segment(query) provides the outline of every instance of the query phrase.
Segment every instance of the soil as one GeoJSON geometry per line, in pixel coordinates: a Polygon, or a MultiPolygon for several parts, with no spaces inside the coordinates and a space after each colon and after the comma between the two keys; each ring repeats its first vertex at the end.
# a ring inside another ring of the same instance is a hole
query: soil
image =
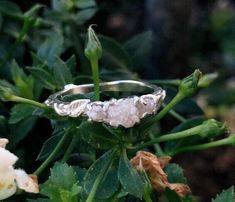
{"type": "Polygon", "coordinates": [[[188,180],[189,185],[192,191],[193,195],[200,196],[200,202],[208,202],[224,189],[226,189],[235,184],[235,174],[234,170],[235,166],[235,148],[228,147],[226,148],[220,148],[212,149],[205,151],[185,154],[181,154],[174,158],[174,162],[178,163],[184,170],[184,174],[188,180]]]}

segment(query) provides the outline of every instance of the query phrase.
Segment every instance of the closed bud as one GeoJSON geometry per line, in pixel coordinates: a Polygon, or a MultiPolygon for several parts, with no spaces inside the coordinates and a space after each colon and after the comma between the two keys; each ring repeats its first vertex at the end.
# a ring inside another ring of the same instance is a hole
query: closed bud
{"type": "Polygon", "coordinates": [[[192,74],[185,78],[181,80],[179,87],[179,93],[185,97],[188,97],[193,95],[197,92],[198,88],[198,84],[199,80],[201,77],[201,73],[198,69],[196,70],[192,73],[192,74]]]}
{"type": "Polygon", "coordinates": [[[15,88],[9,83],[7,81],[1,80],[0,83],[0,99],[3,101],[10,101],[11,97],[17,93],[14,92],[16,91],[12,89],[15,88]]]}
{"type": "Polygon", "coordinates": [[[206,74],[201,77],[199,81],[198,86],[201,88],[205,88],[209,86],[210,86],[211,83],[215,81],[218,77],[218,73],[217,72],[213,72],[215,73],[206,74]]]}
{"type": "Polygon", "coordinates": [[[92,25],[90,25],[88,29],[87,38],[87,42],[84,53],[85,53],[85,56],[90,60],[92,60],[96,59],[97,60],[101,58],[102,54],[102,47],[100,42],[98,38],[95,33],[96,32],[92,29],[92,25]]]}
{"type": "Polygon", "coordinates": [[[213,137],[220,134],[228,132],[228,129],[224,123],[217,121],[214,119],[210,119],[208,120],[203,122],[203,128],[199,134],[201,137],[206,138],[213,137]]]}
{"type": "Polygon", "coordinates": [[[233,146],[234,148],[235,146],[235,134],[232,134],[228,137],[229,141],[229,145],[233,146]]]}

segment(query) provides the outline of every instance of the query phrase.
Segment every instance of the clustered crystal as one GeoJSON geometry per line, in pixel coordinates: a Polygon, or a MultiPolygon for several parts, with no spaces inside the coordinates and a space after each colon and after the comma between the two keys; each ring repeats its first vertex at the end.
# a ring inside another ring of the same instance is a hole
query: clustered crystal
{"type": "Polygon", "coordinates": [[[64,116],[79,117],[77,116],[83,115],[88,116],[89,120],[99,122],[103,122],[115,127],[122,126],[126,128],[132,127],[148,114],[153,114],[157,111],[161,104],[165,96],[164,92],[163,94],[149,94],[141,96],[140,97],[136,96],[128,98],[118,99],[112,99],[109,101],[99,102],[101,101],[92,102],[88,99],[84,99],[76,100],[70,103],[54,103],[53,107],[58,114],[64,116]]]}

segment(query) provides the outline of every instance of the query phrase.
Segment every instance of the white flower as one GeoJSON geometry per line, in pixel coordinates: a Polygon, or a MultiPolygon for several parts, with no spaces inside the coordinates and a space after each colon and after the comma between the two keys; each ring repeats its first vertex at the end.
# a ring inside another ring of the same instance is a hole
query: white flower
{"type": "Polygon", "coordinates": [[[31,193],[38,193],[39,191],[36,176],[30,176],[20,169],[14,169],[14,167],[13,166],[18,159],[19,158],[7,150],[6,151],[5,147],[8,142],[8,140],[3,138],[0,138],[0,200],[2,200],[7,198],[15,194],[17,187],[31,193]]]}

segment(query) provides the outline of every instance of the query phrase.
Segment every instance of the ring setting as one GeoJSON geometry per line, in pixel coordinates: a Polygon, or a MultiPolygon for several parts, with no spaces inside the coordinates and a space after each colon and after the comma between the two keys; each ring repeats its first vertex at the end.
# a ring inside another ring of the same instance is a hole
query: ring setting
{"type": "Polygon", "coordinates": [[[107,101],[94,101],[94,102],[89,99],[78,99],[71,102],[62,101],[61,97],[72,94],[82,94],[87,93],[92,91],[93,84],[76,85],[70,84],[66,85],[63,90],[51,95],[45,102],[45,104],[53,108],[58,115],[63,116],[77,117],[82,116],[86,116],[90,120],[96,122],[102,122],[114,127],[122,126],[126,128],[132,127],[147,115],[155,114],[160,107],[164,99],[166,94],[164,90],[154,85],[143,82],[131,80],[121,80],[117,81],[100,83],[101,91],[128,92],[137,92],[139,93],[146,90],[152,92],[150,93],[139,96],[134,95],[134,96],[118,99],[113,98],[107,101]]]}

